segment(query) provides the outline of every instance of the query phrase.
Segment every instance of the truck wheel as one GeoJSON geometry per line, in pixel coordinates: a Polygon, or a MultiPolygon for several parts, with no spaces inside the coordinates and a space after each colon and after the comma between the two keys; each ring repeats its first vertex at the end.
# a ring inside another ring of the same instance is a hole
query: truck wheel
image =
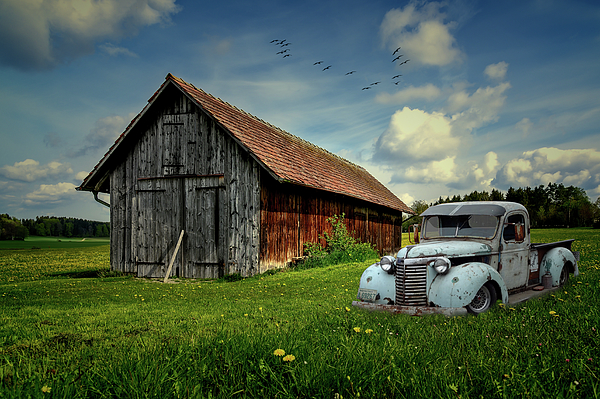
{"type": "Polygon", "coordinates": [[[569,271],[567,265],[565,264],[562,269],[560,274],[558,286],[560,287],[564,286],[567,282],[569,277],[569,271]]]}
{"type": "Polygon", "coordinates": [[[476,315],[482,313],[486,311],[495,304],[497,297],[496,292],[494,288],[490,283],[486,283],[479,289],[471,303],[467,307],[468,312],[476,315]]]}

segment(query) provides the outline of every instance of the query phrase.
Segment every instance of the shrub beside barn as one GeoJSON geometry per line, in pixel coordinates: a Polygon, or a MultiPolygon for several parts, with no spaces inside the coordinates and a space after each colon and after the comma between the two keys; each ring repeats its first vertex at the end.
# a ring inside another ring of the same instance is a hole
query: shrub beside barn
{"type": "Polygon", "coordinates": [[[213,278],[235,273],[245,276],[284,266],[296,257],[302,256],[304,242],[317,242],[321,233],[330,229],[326,218],[344,213],[348,229],[359,240],[372,243],[380,253],[391,253],[400,249],[402,213],[415,213],[363,168],[261,120],[169,74],[165,81],[82,183],[78,190],[110,194],[111,248],[111,269],[146,277],[164,277],[182,230],[184,234],[171,274],[191,278],[213,278]]]}

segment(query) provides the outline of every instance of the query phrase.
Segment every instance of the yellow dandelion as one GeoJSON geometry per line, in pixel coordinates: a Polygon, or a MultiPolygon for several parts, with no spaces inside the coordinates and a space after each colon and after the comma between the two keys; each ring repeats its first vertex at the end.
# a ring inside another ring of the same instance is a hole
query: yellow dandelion
{"type": "Polygon", "coordinates": [[[553,315],[557,313],[556,312],[552,310],[553,311],[549,311],[549,314],[553,315]]]}
{"type": "Polygon", "coordinates": [[[50,393],[51,391],[51,387],[50,387],[46,385],[44,385],[41,390],[42,390],[43,393],[50,393]]]}
{"type": "Polygon", "coordinates": [[[367,334],[369,334],[373,332],[373,330],[371,329],[366,329],[365,332],[367,334]]]}
{"type": "Polygon", "coordinates": [[[290,362],[294,360],[295,360],[295,356],[290,354],[283,357],[283,361],[290,362]]]}
{"type": "Polygon", "coordinates": [[[358,333],[360,333],[361,330],[360,327],[354,327],[353,330],[358,333]]]}
{"type": "Polygon", "coordinates": [[[348,312],[350,312],[351,309],[349,307],[345,307],[345,310],[348,312]]]}
{"type": "Polygon", "coordinates": [[[279,348],[277,349],[272,353],[276,356],[283,356],[285,355],[285,351],[283,349],[279,349],[279,348]]]}

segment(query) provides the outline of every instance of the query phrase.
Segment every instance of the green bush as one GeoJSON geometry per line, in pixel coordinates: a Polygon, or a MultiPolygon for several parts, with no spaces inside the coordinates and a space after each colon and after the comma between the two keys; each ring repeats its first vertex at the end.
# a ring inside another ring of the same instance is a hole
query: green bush
{"type": "Polygon", "coordinates": [[[297,263],[294,267],[300,269],[307,269],[312,268],[352,262],[362,262],[369,259],[377,258],[378,254],[371,244],[359,242],[350,235],[344,222],[345,214],[335,215],[326,219],[332,226],[332,233],[323,232],[319,238],[325,240],[326,245],[323,247],[318,243],[309,242],[304,244],[304,251],[305,257],[302,261],[297,263]]]}

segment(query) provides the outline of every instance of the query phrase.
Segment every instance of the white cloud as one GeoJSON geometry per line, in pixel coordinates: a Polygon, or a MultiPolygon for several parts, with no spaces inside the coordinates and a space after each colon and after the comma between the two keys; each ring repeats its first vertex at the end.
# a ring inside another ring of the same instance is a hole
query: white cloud
{"type": "Polygon", "coordinates": [[[40,185],[39,189],[25,195],[24,204],[29,206],[43,204],[55,204],[66,200],[77,194],[75,190],[76,187],[73,183],[62,182],[54,185],[40,185]]]}
{"type": "Polygon", "coordinates": [[[577,149],[563,150],[554,148],[543,147],[532,151],[526,151],[519,157],[508,161],[498,172],[492,184],[503,189],[513,186],[518,187],[544,185],[550,183],[561,183],[568,186],[572,185],[588,190],[596,189],[600,180],[600,152],[594,149],[577,149]]]}
{"type": "Polygon", "coordinates": [[[384,159],[386,163],[399,165],[404,164],[411,164],[415,161],[431,161],[441,159],[440,154],[454,153],[460,143],[459,139],[451,134],[451,120],[441,113],[428,113],[422,110],[405,107],[395,112],[391,118],[388,128],[378,139],[375,145],[374,159],[384,159]]]}
{"type": "Polygon", "coordinates": [[[489,174],[496,171],[499,165],[498,156],[495,152],[489,152],[485,155],[484,160],[484,172],[485,174],[489,174]]]}
{"type": "MultiPolygon", "coordinates": [[[[388,127],[375,143],[373,156],[371,162],[378,164],[380,169],[388,170],[391,175],[389,182],[396,186],[407,184],[425,189],[433,185],[449,190],[491,190],[493,181],[501,165],[495,152],[489,151],[482,159],[464,158],[473,142],[473,130],[494,122],[498,120],[500,111],[506,100],[506,92],[511,86],[507,81],[494,86],[481,87],[473,92],[467,91],[470,85],[466,82],[456,82],[446,93],[432,85],[406,89],[395,96],[385,95],[378,97],[379,102],[405,101],[415,98],[436,98],[449,93],[445,108],[440,112],[432,112],[406,107],[395,112],[391,118],[388,127]]],[[[530,121],[524,119],[520,125],[523,130],[529,128],[530,121]]]]}
{"type": "Polygon", "coordinates": [[[507,183],[505,189],[510,185],[524,186],[530,186],[532,183],[530,178],[533,168],[531,162],[526,159],[514,159],[510,161],[500,170],[499,175],[502,176],[502,180],[498,180],[498,174],[493,184],[497,185],[503,181],[507,183]]]}
{"type": "Polygon", "coordinates": [[[457,166],[455,162],[456,156],[450,156],[438,161],[432,161],[425,165],[411,166],[396,174],[392,180],[396,181],[400,179],[404,181],[414,182],[422,184],[441,183],[447,184],[457,182],[459,178],[457,174],[457,166]]]}
{"type": "Polygon", "coordinates": [[[478,88],[476,92],[470,95],[464,90],[454,93],[448,98],[446,112],[452,113],[453,129],[457,129],[461,132],[465,132],[469,133],[474,129],[476,129],[498,120],[498,114],[505,102],[506,98],[505,91],[511,87],[510,83],[505,82],[493,87],[478,88]]]}
{"type": "Polygon", "coordinates": [[[562,183],[567,186],[575,186],[580,187],[586,184],[592,177],[589,170],[586,169],[579,172],[579,173],[566,176],[563,180],[562,183]]]}
{"type": "Polygon", "coordinates": [[[491,79],[498,80],[502,80],[505,78],[509,64],[505,62],[500,62],[496,64],[490,64],[485,68],[484,73],[486,75],[491,79]]]}
{"type": "Polygon", "coordinates": [[[73,173],[71,166],[67,163],[62,163],[55,161],[49,163],[41,167],[39,162],[32,159],[27,159],[21,162],[16,162],[13,166],[7,165],[0,168],[0,174],[10,179],[30,182],[51,176],[56,176],[73,173]]]}
{"type": "Polygon", "coordinates": [[[477,183],[481,186],[489,187],[492,180],[499,166],[498,155],[494,152],[488,152],[484,157],[483,163],[481,167],[475,163],[472,169],[472,173],[477,183]]]}
{"type": "Polygon", "coordinates": [[[454,23],[444,23],[446,15],[440,11],[441,3],[429,3],[418,6],[416,2],[411,2],[402,9],[393,9],[387,12],[380,27],[380,33],[384,42],[391,50],[401,46],[403,51],[411,61],[427,65],[442,66],[461,60],[462,54],[455,46],[455,39],[450,32],[454,23]]]}
{"type": "Polygon", "coordinates": [[[213,55],[218,55],[220,56],[229,53],[233,44],[233,40],[229,38],[223,38],[218,36],[212,35],[204,35],[207,40],[204,45],[205,50],[208,54],[213,55]]]}
{"type": "Polygon", "coordinates": [[[515,127],[523,132],[523,137],[527,137],[533,128],[533,124],[530,120],[529,118],[524,118],[516,124],[515,127]]]}
{"type": "Polygon", "coordinates": [[[448,156],[440,160],[424,162],[416,162],[411,165],[391,170],[392,175],[388,183],[400,190],[405,190],[406,185],[413,187],[414,192],[419,193],[419,199],[427,199],[432,192],[461,193],[474,190],[483,191],[490,191],[494,188],[491,184],[499,165],[496,152],[489,152],[479,161],[473,160],[465,161],[456,155],[448,156]]]}
{"type": "Polygon", "coordinates": [[[110,116],[102,118],[96,121],[90,132],[84,139],[85,144],[68,155],[75,157],[86,155],[91,151],[102,150],[107,150],[115,141],[118,137],[125,129],[129,123],[135,116],[135,114],[131,114],[126,118],[119,116],[110,116]]]}
{"type": "Polygon", "coordinates": [[[138,57],[138,55],[125,48],[114,45],[110,43],[106,43],[101,45],[100,44],[99,48],[106,53],[111,56],[115,56],[124,55],[136,58],[138,57]]]}
{"type": "Polygon", "coordinates": [[[504,103],[506,96],[504,96],[504,92],[511,87],[510,83],[505,82],[493,87],[488,86],[484,88],[478,88],[474,94],[470,95],[464,90],[456,91],[448,98],[446,111],[449,113],[455,113],[468,108],[475,108],[482,109],[484,114],[495,114],[504,103]]]}
{"type": "Polygon", "coordinates": [[[498,166],[497,156],[494,152],[490,152],[484,156],[481,164],[473,162],[457,163],[457,159],[459,159],[456,155],[448,156],[443,159],[425,162],[416,162],[415,164],[396,170],[391,178],[391,182],[398,184],[405,183],[412,183],[417,184],[423,187],[434,185],[445,187],[447,191],[452,190],[491,190],[491,182],[494,176],[498,166]]]}
{"type": "Polygon", "coordinates": [[[174,0],[105,0],[101,1],[83,0],[3,0],[0,4],[0,35],[3,39],[0,45],[0,63],[22,70],[39,70],[50,69],[61,63],[93,52],[95,43],[109,39],[113,40],[136,34],[140,28],[159,23],[169,22],[170,16],[180,10],[174,0]]]}
{"type": "Polygon", "coordinates": [[[79,171],[75,176],[75,180],[79,182],[81,182],[88,176],[89,172],[85,171],[79,171]]]}
{"type": "Polygon", "coordinates": [[[408,193],[403,193],[399,195],[396,195],[401,199],[403,203],[409,206],[415,201],[415,198],[411,195],[408,193]]]}
{"type": "Polygon", "coordinates": [[[441,95],[441,90],[433,84],[429,84],[418,87],[410,86],[404,89],[400,90],[393,94],[385,93],[381,93],[376,96],[376,101],[383,104],[404,104],[416,99],[423,99],[431,101],[437,98],[441,95]]]}

